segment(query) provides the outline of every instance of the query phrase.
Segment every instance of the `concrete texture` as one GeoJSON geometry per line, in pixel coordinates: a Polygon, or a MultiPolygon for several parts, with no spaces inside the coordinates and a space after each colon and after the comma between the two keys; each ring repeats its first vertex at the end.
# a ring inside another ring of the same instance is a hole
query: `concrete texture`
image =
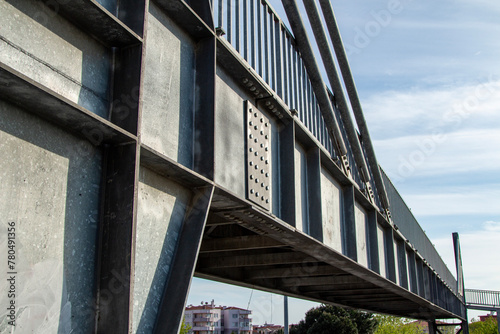
{"type": "Polygon", "coordinates": [[[321,168],[321,182],[322,204],[323,234],[323,242],[328,246],[340,252],[342,251],[341,223],[342,211],[341,200],[342,192],[340,184],[334,179],[326,169],[321,168]]]}
{"type": "Polygon", "coordinates": [[[145,43],[144,78],[142,122],[142,142],[187,167],[192,167],[193,161],[193,128],[195,64],[195,45],[187,34],[174,24],[154,3],[150,3],[147,24],[147,35],[145,43]]]}
{"type": "Polygon", "coordinates": [[[133,299],[133,333],[151,333],[155,323],[156,316],[174,253],[187,206],[191,198],[191,192],[178,184],[163,177],[146,168],[141,168],[139,182],[138,208],[136,236],[135,271],[133,299]]]}
{"type": "Polygon", "coordinates": [[[59,94],[101,116],[107,118],[108,114],[108,92],[111,62],[111,52],[90,36],[80,30],[39,1],[31,0],[0,0],[0,13],[2,13],[2,26],[0,30],[0,61],[59,94]]]}
{"type": "MultiPolygon", "coordinates": [[[[94,284],[95,249],[97,232],[101,167],[101,153],[89,144],[18,108],[0,101],[0,163],[0,210],[1,216],[0,241],[1,249],[6,250],[6,225],[9,220],[16,223],[17,280],[16,285],[17,324],[16,333],[85,333],[92,332],[95,313],[94,284]]],[[[6,329],[5,314],[8,294],[0,294],[0,301],[0,332],[6,329]]],[[[0,290],[5,291],[6,271],[0,273],[0,290]]]]}
{"type": "Polygon", "coordinates": [[[295,196],[296,214],[296,228],[302,231],[307,234],[309,233],[308,205],[307,186],[307,158],[305,150],[300,144],[296,142],[295,149],[295,190],[296,198],[295,196]]]}
{"type": "Polygon", "coordinates": [[[245,184],[246,186],[245,163],[245,133],[244,102],[247,98],[244,93],[232,79],[218,66],[216,81],[216,102],[215,125],[215,173],[214,178],[217,183],[238,195],[242,197],[246,197],[245,184]]]}
{"type": "Polygon", "coordinates": [[[380,272],[381,276],[388,278],[388,276],[386,270],[386,263],[385,242],[385,232],[382,226],[378,224],[377,225],[377,236],[378,242],[379,264],[380,272]]]}
{"type": "Polygon", "coordinates": [[[367,215],[365,210],[360,204],[356,202],[355,205],[355,211],[356,233],[357,262],[366,267],[368,267],[367,240],[366,228],[367,224],[367,215]]]}

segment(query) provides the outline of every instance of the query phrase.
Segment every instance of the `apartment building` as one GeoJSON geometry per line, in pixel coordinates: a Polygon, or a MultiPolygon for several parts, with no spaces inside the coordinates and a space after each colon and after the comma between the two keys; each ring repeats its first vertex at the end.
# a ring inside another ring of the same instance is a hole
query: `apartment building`
{"type": "Polygon", "coordinates": [[[202,303],[198,306],[189,305],[185,310],[185,323],[191,327],[188,334],[252,334],[251,311],[236,307],[216,306],[214,300],[210,303],[202,303]]]}
{"type": "Polygon", "coordinates": [[[252,311],[244,309],[235,307],[224,307],[223,312],[223,318],[224,332],[220,334],[252,334],[252,327],[250,315],[252,311]]]}

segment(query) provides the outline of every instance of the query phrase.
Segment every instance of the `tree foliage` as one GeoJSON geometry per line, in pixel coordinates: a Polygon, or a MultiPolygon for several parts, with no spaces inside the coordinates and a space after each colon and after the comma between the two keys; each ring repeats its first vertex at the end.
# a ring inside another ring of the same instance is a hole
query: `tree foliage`
{"type": "Polygon", "coordinates": [[[373,334],[377,326],[377,321],[372,314],[367,313],[354,310],[350,310],[339,307],[328,305],[322,305],[307,311],[305,319],[300,321],[298,325],[293,325],[290,330],[290,334],[329,334],[333,333],[340,334],[373,334]]]}
{"type": "Polygon", "coordinates": [[[179,334],[188,334],[190,329],[193,328],[190,325],[185,323],[184,319],[183,319],[181,324],[181,328],[179,334]]]}
{"type": "Polygon", "coordinates": [[[496,334],[498,333],[497,320],[496,321],[493,317],[489,317],[484,321],[479,321],[473,322],[469,324],[469,328],[470,334],[496,334]]]}
{"type": "Polygon", "coordinates": [[[378,327],[374,334],[420,334],[424,333],[424,329],[422,325],[419,324],[408,319],[393,316],[379,315],[374,316],[378,322],[378,327]]]}

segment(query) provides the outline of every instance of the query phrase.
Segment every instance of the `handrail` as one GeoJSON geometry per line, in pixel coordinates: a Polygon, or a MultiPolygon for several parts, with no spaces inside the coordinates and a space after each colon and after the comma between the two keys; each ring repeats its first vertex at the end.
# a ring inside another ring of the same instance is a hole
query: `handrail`
{"type": "Polygon", "coordinates": [[[500,309],[500,291],[481,290],[475,289],[465,289],[466,305],[490,306],[496,309],[500,309]]]}

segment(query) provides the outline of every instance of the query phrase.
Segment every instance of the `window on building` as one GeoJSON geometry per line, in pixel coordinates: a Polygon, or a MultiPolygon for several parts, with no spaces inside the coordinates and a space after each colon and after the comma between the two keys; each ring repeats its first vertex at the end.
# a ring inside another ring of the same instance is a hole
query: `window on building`
{"type": "Polygon", "coordinates": [[[232,317],[234,318],[238,318],[238,314],[233,314],[232,317]]]}

